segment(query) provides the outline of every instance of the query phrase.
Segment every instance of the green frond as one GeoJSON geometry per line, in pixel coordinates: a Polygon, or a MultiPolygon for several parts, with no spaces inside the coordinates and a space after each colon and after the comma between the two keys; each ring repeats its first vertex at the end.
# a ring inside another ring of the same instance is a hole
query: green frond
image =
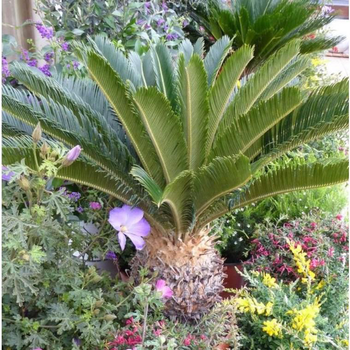
{"type": "Polygon", "coordinates": [[[232,44],[232,41],[229,37],[225,35],[218,40],[214,45],[212,45],[204,60],[205,71],[206,70],[208,78],[208,86],[212,86],[214,83],[218,74],[219,70],[221,67],[223,62],[228,54],[232,44]]]}
{"type": "Polygon", "coordinates": [[[210,111],[208,125],[208,137],[206,147],[206,154],[208,154],[211,148],[219,124],[223,116],[229,102],[232,94],[237,87],[237,83],[243,71],[253,56],[253,49],[247,46],[243,46],[229,57],[224,65],[221,73],[216,80],[214,85],[209,93],[209,103],[210,111]]]}
{"type": "Polygon", "coordinates": [[[92,41],[90,38],[90,42],[95,44],[94,47],[97,48],[100,54],[105,57],[113,69],[120,77],[125,84],[129,80],[133,85],[136,89],[141,86],[144,86],[140,76],[133,66],[125,56],[123,52],[116,48],[114,44],[104,35],[97,35],[92,41]]]}
{"type": "Polygon", "coordinates": [[[336,37],[326,38],[318,37],[308,40],[304,40],[301,42],[300,51],[301,54],[305,54],[310,53],[322,51],[332,48],[338,44],[346,38],[342,36],[338,36],[336,37]]]}
{"type": "Polygon", "coordinates": [[[230,125],[232,116],[239,115],[247,113],[250,109],[269,86],[275,79],[292,60],[292,59],[298,55],[299,51],[299,41],[292,41],[282,48],[269,58],[265,64],[251,77],[248,80],[245,85],[239,89],[230,105],[227,109],[223,118],[219,126],[219,133],[226,129],[230,125]]]}
{"type": "Polygon", "coordinates": [[[285,88],[281,93],[274,96],[270,99],[259,103],[246,114],[229,118],[234,122],[219,135],[218,135],[210,155],[208,159],[212,159],[218,156],[229,156],[241,153],[245,153],[248,148],[270,129],[290,113],[302,102],[300,93],[297,88],[285,88]]]}
{"type": "Polygon", "coordinates": [[[270,159],[279,157],[280,155],[301,145],[336,131],[347,129],[349,124],[348,115],[349,102],[348,89],[348,79],[344,80],[336,84],[320,88],[313,92],[303,104],[287,117],[281,121],[266,133],[254,144],[247,150],[246,155],[252,159],[260,154],[267,155],[270,159]]]}
{"type": "Polygon", "coordinates": [[[163,191],[158,185],[149,175],[144,169],[138,166],[133,166],[133,167],[130,172],[130,173],[142,186],[150,196],[154,202],[157,206],[160,206],[161,200],[162,202],[163,191]]]}
{"type": "Polygon", "coordinates": [[[151,48],[151,55],[153,64],[153,68],[155,75],[158,89],[162,92],[171,103],[172,108],[176,111],[176,88],[174,78],[174,68],[172,59],[169,51],[165,45],[161,43],[151,48]]]}
{"type": "Polygon", "coordinates": [[[213,201],[238,188],[241,187],[251,179],[251,170],[248,158],[243,155],[240,155],[235,157],[220,157],[216,158],[208,165],[201,168],[194,173],[194,200],[196,211],[196,215],[200,215],[213,201]]]}
{"type": "Polygon", "coordinates": [[[183,234],[183,238],[189,230],[193,222],[194,218],[194,213],[192,197],[193,185],[193,173],[189,171],[184,171],[172,182],[167,185],[164,191],[162,199],[162,203],[168,204],[171,210],[178,237],[182,236],[183,234]]]}
{"type": "Polygon", "coordinates": [[[272,196],[300,190],[306,190],[319,187],[329,186],[348,181],[349,172],[348,165],[348,160],[331,162],[325,164],[321,163],[305,164],[297,166],[293,166],[279,169],[268,173],[255,180],[243,190],[237,192],[218,200],[212,205],[199,217],[196,229],[199,229],[219,217],[224,215],[230,211],[272,196]]]}
{"type": "Polygon", "coordinates": [[[195,169],[203,165],[205,158],[205,149],[203,146],[206,141],[206,130],[208,119],[208,112],[209,108],[207,95],[206,74],[204,67],[203,62],[199,56],[194,54],[186,67],[184,56],[180,56],[178,64],[179,102],[179,113],[181,117],[187,146],[187,154],[189,169],[195,169]]]}
{"type": "Polygon", "coordinates": [[[304,56],[299,56],[295,59],[284,69],[282,71],[268,87],[263,92],[260,97],[261,100],[266,100],[270,98],[290,83],[302,73],[306,69],[310,66],[310,57],[306,55],[302,55],[304,56]]]}
{"type": "Polygon", "coordinates": [[[199,37],[196,42],[193,46],[194,50],[194,53],[199,55],[202,59],[203,58],[204,52],[204,41],[202,37],[199,37]]]}
{"type": "Polygon", "coordinates": [[[183,40],[179,46],[179,55],[181,52],[184,56],[185,64],[187,66],[193,54],[194,48],[190,40],[186,39],[184,40],[183,40]]]}
{"type": "Polygon", "coordinates": [[[163,186],[164,180],[160,164],[158,160],[153,146],[150,140],[146,135],[146,131],[138,114],[133,110],[131,101],[128,97],[128,93],[127,89],[116,72],[112,68],[104,58],[93,51],[89,50],[86,54],[87,60],[87,69],[94,80],[98,85],[114,109],[128,136],[144,168],[160,186],[163,186]]]}
{"type": "Polygon", "coordinates": [[[185,141],[179,118],[174,114],[169,102],[161,92],[154,87],[139,89],[134,95],[134,101],[142,120],[144,126],[152,142],[163,170],[164,176],[168,184],[172,182],[182,171],[187,169],[187,157],[185,141]]]}

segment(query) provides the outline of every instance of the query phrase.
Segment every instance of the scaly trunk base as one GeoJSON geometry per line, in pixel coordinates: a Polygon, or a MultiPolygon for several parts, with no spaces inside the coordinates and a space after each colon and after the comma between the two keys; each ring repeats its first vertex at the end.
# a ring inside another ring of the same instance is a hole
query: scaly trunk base
{"type": "Polygon", "coordinates": [[[136,255],[132,262],[132,276],[135,282],[139,282],[138,272],[141,267],[147,267],[151,273],[157,272],[157,279],[163,279],[173,291],[173,297],[165,303],[165,313],[169,318],[179,320],[192,321],[200,319],[202,315],[208,312],[215,304],[221,300],[220,294],[223,290],[223,281],[225,277],[223,264],[224,260],[220,257],[217,251],[214,247],[214,239],[208,236],[206,232],[202,232],[191,238],[186,242],[178,241],[174,244],[154,231],[147,240],[146,247],[136,255]]]}

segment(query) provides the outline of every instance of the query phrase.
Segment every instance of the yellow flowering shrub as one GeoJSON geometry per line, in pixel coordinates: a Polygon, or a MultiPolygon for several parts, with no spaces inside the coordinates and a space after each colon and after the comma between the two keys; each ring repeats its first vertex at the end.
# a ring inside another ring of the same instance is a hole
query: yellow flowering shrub
{"type": "Polygon", "coordinates": [[[271,336],[282,337],[282,325],[275,319],[271,319],[273,320],[268,320],[263,322],[263,326],[262,330],[266,333],[271,336]]]}

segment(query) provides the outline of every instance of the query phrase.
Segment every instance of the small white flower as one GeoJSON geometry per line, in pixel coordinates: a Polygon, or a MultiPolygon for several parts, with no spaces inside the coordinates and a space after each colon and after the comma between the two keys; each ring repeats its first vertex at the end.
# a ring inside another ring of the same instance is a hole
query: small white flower
{"type": "Polygon", "coordinates": [[[243,239],[241,236],[239,239],[240,242],[244,240],[243,239]]]}
{"type": "Polygon", "coordinates": [[[247,228],[250,228],[250,226],[251,225],[247,224],[247,228]]]}
{"type": "Polygon", "coordinates": [[[239,227],[242,225],[239,223],[236,225],[239,227]]]}
{"type": "Polygon", "coordinates": [[[234,245],[237,245],[237,242],[235,240],[234,245]]]}

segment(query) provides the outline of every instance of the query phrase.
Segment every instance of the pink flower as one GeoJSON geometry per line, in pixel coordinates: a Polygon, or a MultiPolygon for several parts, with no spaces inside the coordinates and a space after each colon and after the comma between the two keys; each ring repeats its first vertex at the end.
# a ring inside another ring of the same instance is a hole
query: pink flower
{"type": "Polygon", "coordinates": [[[162,293],[162,298],[171,298],[173,294],[173,291],[167,286],[166,285],[166,281],[164,280],[158,280],[156,283],[156,289],[157,291],[162,293]]]}
{"type": "Polygon", "coordinates": [[[79,146],[81,145],[77,145],[68,152],[65,158],[62,163],[63,166],[68,166],[72,164],[79,156],[82,150],[83,149],[79,146]]]}
{"type": "Polygon", "coordinates": [[[329,257],[333,257],[334,253],[334,248],[332,247],[330,247],[327,253],[328,258],[329,257]]]}
{"type": "Polygon", "coordinates": [[[151,228],[148,222],[143,217],[144,214],[142,210],[138,208],[133,208],[127,205],[123,205],[122,208],[115,208],[110,211],[109,216],[109,222],[118,232],[118,239],[122,250],[126,249],[125,248],[126,242],[126,235],[132,241],[135,246],[136,250],[141,250],[145,247],[145,242],[143,238],[149,235],[151,228]]]}
{"type": "Polygon", "coordinates": [[[162,331],[161,329],[155,329],[157,330],[153,330],[153,334],[156,336],[160,336],[160,335],[162,331]]]}
{"type": "Polygon", "coordinates": [[[312,229],[315,229],[317,226],[318,225],[314,222],[313,221],[310,225],[312,229]]]}
{"type": "Polygon", "coordinates": [[[343,218],[344,217],[340,214],[339,213],[336,217],[337,220],[341,221],[343,218]]]}
{"type": "Polygon", "coordinates": [[[126,320],[126,325],[129,325],[134,323],[133,317],[130,318],[126,320]]]}
{"type": "Polygon", "coordinates": [[[98,210],[101,209],[101,204],[98,202],[90,202],[89,204],[90,208],[94,210],[98,210]]]}

